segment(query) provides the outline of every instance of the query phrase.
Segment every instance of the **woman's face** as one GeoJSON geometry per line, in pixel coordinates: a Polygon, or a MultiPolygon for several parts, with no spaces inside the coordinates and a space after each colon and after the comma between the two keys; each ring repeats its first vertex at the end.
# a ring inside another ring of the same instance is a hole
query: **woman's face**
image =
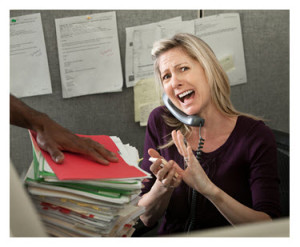
{"type": "Polygon", "coordinates": [[[169,50],[159,56],[159,68],[161,75],[161,79],[164,90],[167,95],[176,106],[188,115],[198,115],[202,116],[211,104],[210,89],[203,69],[199,62],[193,59],[181,48],[177,47],[169,50]]]}

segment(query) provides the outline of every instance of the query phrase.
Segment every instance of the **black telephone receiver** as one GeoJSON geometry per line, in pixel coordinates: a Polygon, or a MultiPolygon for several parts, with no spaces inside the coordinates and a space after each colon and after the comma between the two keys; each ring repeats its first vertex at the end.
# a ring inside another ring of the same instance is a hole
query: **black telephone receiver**
{"type": "Polygon", "coordinates": [[[202,127],[204,124],[205,120],[199,117],[200,116],[192,115],[188,115],[183,112],[176,107],[167,96],[165,93],[163,93],[162,98],[165,105],[174,117],[175,117],[180,121],[185,124],[191,126],[202,127]]]}

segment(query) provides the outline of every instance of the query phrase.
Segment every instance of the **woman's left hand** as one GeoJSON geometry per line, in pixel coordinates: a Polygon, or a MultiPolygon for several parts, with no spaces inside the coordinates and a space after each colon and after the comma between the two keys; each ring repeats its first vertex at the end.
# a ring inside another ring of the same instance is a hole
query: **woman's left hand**
{"type": "Polygon", "coordinates": [[[188,166],[187,167],[182,174],[181,174],[186,184],[195,189],[200,193],[204,195],[206,195],[210,194],[212,190],[214,185],[213,184],[207,176],[205,172],[194,155],[191,147],[189,144],[186,146],[184,142],[184,138],[181,132],[179,131],[174,131],[176,130],[172,131],[172,137],[175,144],[177,148],[179,153],[184,157],[184,159],[188,166]]]}
{"type": "Polygon", "coordinates": [[[188,166],[182,174],[184,182],[196,190],[212,202],[221,214],[233,225],[244,223],[248,223],[258,221],[267,220],[271,220],[271,217],[267,214],[265,212],[257,211],[242,204],[236,200],[212,183],[210,179],[207,176],[202,167],[194,155],[191,147],[188,143],[187,148],[184,142],[184,138],[180,131],[172,131],[172,137],[179,152],[185,159],[188,166]]]}

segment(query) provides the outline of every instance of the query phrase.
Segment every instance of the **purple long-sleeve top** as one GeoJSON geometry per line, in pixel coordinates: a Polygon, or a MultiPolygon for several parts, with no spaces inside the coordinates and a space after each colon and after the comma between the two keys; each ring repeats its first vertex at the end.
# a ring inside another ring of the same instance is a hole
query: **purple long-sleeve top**
{"type": "MultiPolygon", "coordinates": [[[[273,218],[278,217],[280,213],[279,184],[279,179],[277,169],[277,161],[276,144],[275,139],[271,131],[262,121],[258,121],[244,116],[239,116],[234,129],[225,143],[213,152],[207,153],[203,152],[201,156],[201,164],[203,168],[212,182],[221,189],[239,202],[255,210],[264,212],[273,218]]],[[[150,168],[152,163],[149,161],[148,148],[154,148],[167,160],[174,160],[183,170],[184,162],[183,157],[179,154],[175,145],[164,149],[158,149],[158,147],[166,143],[170,139],[173,128],[166,125],[162,117],[165,114],[171,114],[162,106],[153,110],[149,117],[145,138],[144,149],[144,158],[141,167],[146,171],[151,173],[150,168]]],[[[175,188],[159,228],[158,234],[168,234],[184,231],[190,211],[190,188],[183,181],[179,187],[175,188]]],[[[197,223],[196,229],[199,229],[229,225],[227,221],[211,202],[204,198],[203,202],[196,206],[199,219],[197,223]]],[[[144,187],[142,190],[142,195],[146,193],[150,190],[156,179],[152,173],[152,177],[148,182],[144,182],[144,187]]]]}

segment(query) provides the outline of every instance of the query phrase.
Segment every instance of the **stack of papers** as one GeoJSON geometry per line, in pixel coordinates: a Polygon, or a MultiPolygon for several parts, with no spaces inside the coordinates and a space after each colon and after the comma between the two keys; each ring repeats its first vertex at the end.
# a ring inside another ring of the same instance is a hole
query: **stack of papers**
{"type": "Polygon", "coordinates": [[[93,237],[105,236],[110,237],[118,237],[131,236],[135,230],[133,226],[141,214],[145,213],[145,208],[137,206],[138,201],[143,179],[151,176],[138,167],[138,153],[136,149],[128,144],[124,145],[118,137],[100,136],[87,136],[90,138],[102,144],[106,148],[118,154],[119,159],[119,163],[111,163],[107,166],[101,165],[78,154],[64,153],[65,157],[64,163],[60,165],[53,162],[49,154],[40,149],[36,142],[36,137],[34,132],[30,132],[33,148],[33,161],[26,175],[25,183],[35,205],[49,235],[54,236],[67,237],[71,236],[80,237],[88,236],[93,237]]]}

